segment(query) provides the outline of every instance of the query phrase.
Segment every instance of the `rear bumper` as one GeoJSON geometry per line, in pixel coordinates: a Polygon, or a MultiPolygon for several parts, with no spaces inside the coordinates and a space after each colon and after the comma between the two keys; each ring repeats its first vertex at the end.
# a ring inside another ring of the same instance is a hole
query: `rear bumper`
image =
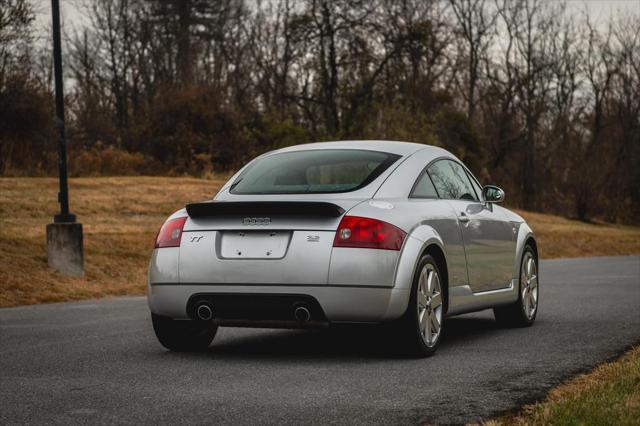
{"type": "Polygon", "coordinates": [[[205,284],[153,283],[148,286],[148,301],[150,309],[153,313],[177,319],[189,319],[188,304],[191,297],[199,294],[304,295],[314,298],[319,304],[328,322],[354,322],[377,323],[396,319],[403,315],[408,303],[409,293],[408,289],[355,286],[308,285],[235,285],[205,284]]]}

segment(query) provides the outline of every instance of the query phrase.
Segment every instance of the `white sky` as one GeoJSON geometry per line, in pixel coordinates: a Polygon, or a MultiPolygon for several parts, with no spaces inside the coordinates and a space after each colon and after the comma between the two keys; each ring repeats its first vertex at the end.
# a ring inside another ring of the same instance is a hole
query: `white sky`
{"type": "Polygon", "coordinates": [[[567,12],[571,13],[584,10],[585,6],[588,7],[590,15],[594,18],[606,19],[612,14],[619,13],[630,14],[634,13],[636,14],[640,13],[640,0],[567,0],[568,8],[567,12]]]}
{"type": "MultiPolygon", "coordinates": [[[[591,17],[598,22],[606,21],[613,14],[633,14],[640,15],[640,0],[567,0],[567,13],[572,14],[579,15],[587,8],[591,17]]],[[[92,0],[60,0],[61,10],[61,19],[64,30],[68,31],[82,26],[85,21],[80,10],[82,5],[92,0]]],[[[51,24],[51,0],[33,0],[36,8],[37,16],[36,22],[39,29],[44,32],[49,32],[51,24]]]]}

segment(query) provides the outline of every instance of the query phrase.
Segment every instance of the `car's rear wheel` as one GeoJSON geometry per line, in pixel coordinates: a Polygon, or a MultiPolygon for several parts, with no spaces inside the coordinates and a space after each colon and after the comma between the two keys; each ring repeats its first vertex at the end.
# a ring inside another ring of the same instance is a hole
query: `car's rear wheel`
{"type": "Polygon", "coordinates": [[[402,335],[410,354],[418,356],[431,356],[436,350],[440,342],[443,330],[444,309],[446,293],[437,262],[431,255],[425,255],[420,260],[417,267],[408,308],[400,324],[402,335]]]}
{"type": "Polygon", "coordinates": [[[174,320],[170,318],[158,315],[152,313],[152,320],[153,326],[156,336],[161,344],[168,349],[175,351],[193,351],[204,350],[208,348],[216,334],[218,327],[209,322],[193,320],[174,320]]]}
{"type": "Polygon", "coordinates": [[[532,325],[535,320],[538,309],[539,292],[538,279],[538,263],[533,248],[528,244],[523,252],[520,269],[519,292],[518,300],[513,304],[506,306],[494,308],[494,313],[496,320],[501,326],[510,327],[523,327],[532,325]]]}

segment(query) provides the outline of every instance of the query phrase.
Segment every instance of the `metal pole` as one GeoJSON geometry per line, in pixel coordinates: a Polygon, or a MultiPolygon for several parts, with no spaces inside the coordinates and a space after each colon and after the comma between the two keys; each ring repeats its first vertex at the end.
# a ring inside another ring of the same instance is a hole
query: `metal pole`
{"type": "Polygon", "coordinates": [[[64,107],[63,84],[61,47],[60,22],[59,9],[59,0],[52,0],[53,51],[55,82],[56,114],[56,126],[58,130],[59,172],[59,187],[58,200],[60,204],[60,213],[54,216],[54,223],[60,223],[75,222],[76,217],[69,212],[67,172],[66,155],[66,146],[64,116],[64,107]]]}

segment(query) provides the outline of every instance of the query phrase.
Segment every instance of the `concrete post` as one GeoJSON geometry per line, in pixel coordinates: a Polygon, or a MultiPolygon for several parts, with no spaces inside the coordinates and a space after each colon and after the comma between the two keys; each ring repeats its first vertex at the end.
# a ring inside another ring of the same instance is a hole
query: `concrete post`
{"type": "Polygon", "coordinates": [[[60,204],[60,212],[54,216],[54,223],[47,225],[47,250],[49,266],[65,275],[74,276],[83,276],[83,238],[82,225],[76,222],[76,216],[69,211],[69,204],[66,157],[66,144],[64,118],[64,105],[63,84],[59,0],[51,0],[52,8],[53,51],[55,84],[56,126],[58,130],[58,143],[59,187],[58,200],[60,204]]]}
{"type": "Polygon", "coordinates": [[[72,276],[83,276],[84,272],[83,259],[83,239],[82,224],[74,222],[72,223],[51,223],[47,225],[47,253],[49,266],[65,275],[72,276]]]}

